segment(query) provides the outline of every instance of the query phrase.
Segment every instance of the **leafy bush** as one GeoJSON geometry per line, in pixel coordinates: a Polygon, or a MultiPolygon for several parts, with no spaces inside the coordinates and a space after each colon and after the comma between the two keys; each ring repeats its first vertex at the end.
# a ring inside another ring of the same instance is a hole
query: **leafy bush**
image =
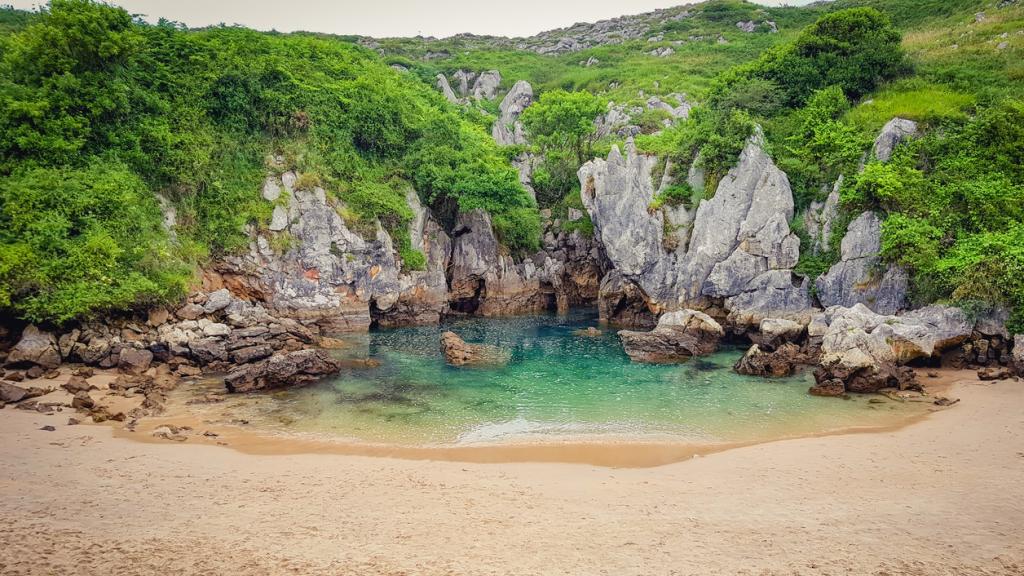
{"type": "Polygon", "coordinates": [[[36,322],[49,321],[60,323],[112,310],[127,309],[138,304],[163,302],[182,295],[191,275],[189,267],[173,256],[174,250],[162,228],[162,215],[156,200],[141,180],[122,164],[114,162],[97,163],[79,169],[35,168],[17,172],[0,181],[0,306],[13,308],[19,315],[36,322]]]}

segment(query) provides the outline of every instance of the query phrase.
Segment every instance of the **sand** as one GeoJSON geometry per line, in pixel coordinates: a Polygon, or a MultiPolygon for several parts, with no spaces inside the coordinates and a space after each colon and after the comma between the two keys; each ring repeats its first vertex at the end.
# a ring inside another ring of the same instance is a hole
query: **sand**
{"type": "Polygon", "coordinates": [[[897,430],[787,440],[731,449],[659,467],[616,468],[564,463],[471,463],[326,454],[256,455],[214,445],[140,442],[116,436],[111,426],[65,426],[68,411],[51,417],[8,408],[0,412],[0,574],[343,574],[540,574],[919,575],[1024,574],[1024,382],[972,383],[954,385],[945,395],[963,399],[958,405],[897,430]],[[55,432],[37,430],[48,423],[55,432]]]}

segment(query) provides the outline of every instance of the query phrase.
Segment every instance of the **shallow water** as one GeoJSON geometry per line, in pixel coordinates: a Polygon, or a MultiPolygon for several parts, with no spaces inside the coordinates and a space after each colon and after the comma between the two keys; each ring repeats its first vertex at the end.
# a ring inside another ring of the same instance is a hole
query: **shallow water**
{"type": "Polygon", "coordinates": [[[818,398],[806,394],[813,379],[807,374],[775,381],[738,375],[731,368],[743,350],[730,349],[680,365],[658,366],[631,363],[612,329],[598,337],[576,336],[573,331],[597,324],[596,314],[577,312],[567,316],[548,315],[497,319],[470,318],[435,326],[376,331],[349,339],[350,347],[335,353],[341,357],[374,358],[382,363],[378,368],[345,369],[339,376],[308,388],[246,398],[230,405],[231,416],[248,420],[258,427],[309,437],[327,437],[364,442],[409,445],[465,445],[527,441],[597,440],[674,441],[697,443],[745,442],[827,432],[839,429],[895,425],[914,415],[915,407],[861,397],[848,400],[818,398]],[[506,366],[487,368],[447,367],[439,350],[439,335],[450,328],[468,342],[493,344],[511,351],[511,360],[506,366]]]}

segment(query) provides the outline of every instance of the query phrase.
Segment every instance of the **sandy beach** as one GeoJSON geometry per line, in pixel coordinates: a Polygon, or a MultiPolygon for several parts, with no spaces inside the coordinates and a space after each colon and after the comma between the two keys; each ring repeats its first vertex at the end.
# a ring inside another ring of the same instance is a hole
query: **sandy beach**
{"type": "Polygon", "coordinates": [[[51,416],[10,409],[0,411],[0,574],[410,574],[635,574],[1010,575],[1024,572],[1024,384],[1010,381],[994,384],[963,381],[943,393],[962,402],[898,430],[787,440],[732,449],[659,467],[616,468],[564,463],[472,463],[323,454],[257,455],[213,445],[139,442],[115,436],[113,427],[98,425],[65,426],[68,412],[51,416]]]}

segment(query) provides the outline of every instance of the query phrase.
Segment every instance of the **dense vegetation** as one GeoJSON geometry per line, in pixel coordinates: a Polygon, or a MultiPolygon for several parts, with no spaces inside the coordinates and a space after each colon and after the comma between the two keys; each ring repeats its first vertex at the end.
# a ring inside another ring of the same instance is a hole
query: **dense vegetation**
{"type": "Polygon", "coordinates": [[[246,225],[265,226],[272,206],[259,197],[260,183],[268,171],[297,170],[299,187],[319,187],[348,206],[343,215],[356,230],[371,228],[375,218],[396,235],[408,268],[422,266],[422,255],[412,254],[404,225],[412,217],[404,198],[410,184],[440,213],[453,217],[458,211],[481,207],[492,212],[501,239],[513,250],[535,248],[539,234],[538,212],[512,169],[476,118],[447,104],[432,88],[389,68],[372,53],[347,43],[300,35],[281,36],[234,28],[188,31],[166,21],[152,27],[132,20],[125,11],[85,0],[54,0],[48,9],[33,17],[7,10],[3,22],[16,32],[0,38],[0,305],[30,320],[59,322],[100,312],[181,296],[197,262],[247,247],[246,225]],[[156,191],[177,210],[176,239],[164,229],[156,191]]]}
{"type": "MultiPolygon", "coordinates": [[[[286,248],[289,240],[265,229],[272,206],[258,195],[265,174],[295,169],[302,187],[321,186],[345,207],[341,214],[353,229],[370,234],[378,222],[392,233],[406,269],[423,267],[423,255],[412,250],[404,227],[412,215],[403,198],[412,186],[449,226],[460,210],[485,208],[508,250],[534,250],[541,234],[537,208],[580,209],[576,169],[623,139],[615,133],[599,138],[593,120],[612,104],[637,110],[638,147],[671,159],[675,180],[652,205],[694,204],[712,193],[757,125],[761,126],[770,152],[791,180],[798,211],[792,227],[802,235],[802,211],[823,198],[842,174],[842,214],[831,247],[815,255],[805,244],[799,271],[814,278],[836,261],[844,221],[869,208],[884,216],[883,257],[912,271],[913,297],[919,303],[945,299],[976,308],[996,304],[1013,307],[1020,328],[1024,306],[1024,203],[1024,58],[1024,6],[980,0],[841,0],[800,8],[767,8],[740,0],[713,0],[687,8],[687,17],[656,20],[644,37],[563,54],[542,55],[531,49],[542,39],[498,39],[465,35],[442,40],[416,38],[375,40],[306,34],[283,35],[232,28],[189,30],[168,22],[147,26],[117,9],[85,0],[55,0],[41,15],[0,9],[0,308],[31,320],[57,322],[177,297],[187,288],[197,264],[246,247],[248,226],[286,248]],[[526,78],[539,98],[522,117],[531,145],[500,150],[488,135],[499,100],[451,106],[433,88],[435,74],[499,69],[504,89],[526,78]],[[896,115],[917,121],[925,133],[884,165],[865,157],[879,128],[896,115]],[[665,127],[668,113],[645,106],[648,96],[684,93],[696,106],[688,120],[665,127]],[[524,191],[508,161],[525,150],[535,154],[536,204],[524,191]],[[682,180],[694,162],[705,172],[705,188],[694,191],[682,180]],[[163,227],[161,205],[178,212],[173,234],[163,227]],[[756,23],[753,33],[736,28],[744,20],[756,23]]],[[[590,232],[586,218],[564,226],[590,232]]]]}

